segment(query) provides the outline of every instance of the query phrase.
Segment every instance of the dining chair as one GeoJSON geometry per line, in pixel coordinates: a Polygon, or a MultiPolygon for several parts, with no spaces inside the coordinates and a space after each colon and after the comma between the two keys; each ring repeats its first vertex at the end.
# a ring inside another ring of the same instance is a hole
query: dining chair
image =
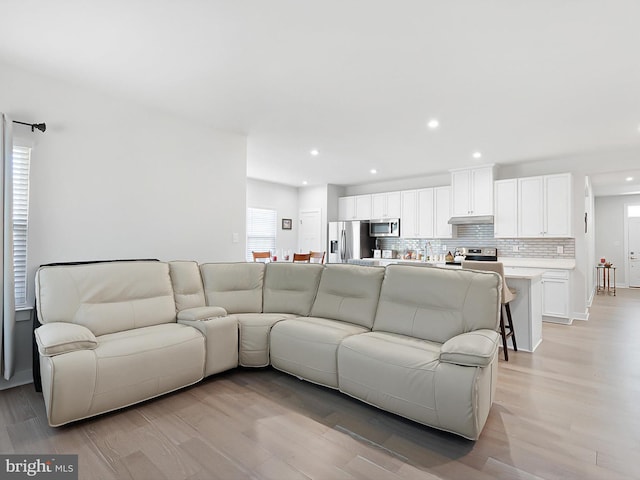
{"type": "Polygon", "coordinates": [[[502,262],[484,261],[462,261],[462,268],[466,269],[484,271],[490,271],[498,273],[502,280],[502,293],[501,300],[502,306],[500,314],[500,320],[499,331],[502,338],[504,357],[508,362],[508,356],[507,339],[511,337],[514,351],[517,351],[517,345],[510,307],[510,302],[514,300],[516,296],[516,292],[512,290],[507,286],[504,274],[504,266],[502,262]],[[507,320],[505,323],[505,311],[507,320]]]}
{"type": "Polygon", "coordinates": [[[294,253],[293,256],[293,262],[306,263],[310,263],[310,259],[311,257],[309,253],[306,254],[302,253],[294,253]]]}
{"type": "Polygon", "coordinates": [[[322,264],[324,263],[325,255],[325,251],[319,252],[321,251],[310,251],[310,262],[313,263],[318,263],[322,264]]]}
{"type": "Polygon", "coordinates": [[[266,263],[270,261],[271,257],[271,253],[268,251],[264,252],[260,252],[252,251],[253,259],[254,262],[261,262],[266,263]]]}

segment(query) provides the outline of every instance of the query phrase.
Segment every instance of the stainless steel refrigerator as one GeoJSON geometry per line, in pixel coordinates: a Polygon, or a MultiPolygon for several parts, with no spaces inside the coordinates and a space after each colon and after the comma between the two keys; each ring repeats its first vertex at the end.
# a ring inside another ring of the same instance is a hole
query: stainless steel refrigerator
{"type": "Polygon", "coordinates": [[[348,221],[346,222],[329,222],[328,229],[328,263],[346,263],[350,260],[366,258],[372,258],[375,245],[375,238],[369,236],[369,221],[348,221]]]}

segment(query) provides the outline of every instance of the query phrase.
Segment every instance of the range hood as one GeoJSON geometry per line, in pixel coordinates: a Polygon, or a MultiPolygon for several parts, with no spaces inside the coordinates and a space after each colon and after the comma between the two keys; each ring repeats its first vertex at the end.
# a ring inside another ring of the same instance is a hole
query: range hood
{"type": "Polygon", "coordinates": [[[494,215],[482,215],[480,216],[463,216],[453,217],[449,219],[448,223],[452,225],[466,225],[489,224],[494,224],[494,215]]]}

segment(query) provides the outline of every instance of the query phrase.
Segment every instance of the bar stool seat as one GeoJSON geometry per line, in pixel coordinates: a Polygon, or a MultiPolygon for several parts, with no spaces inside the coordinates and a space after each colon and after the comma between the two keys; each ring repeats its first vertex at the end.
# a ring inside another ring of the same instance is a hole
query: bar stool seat
{"type": "Polygon", "coordinates": [[[462,261],[462,268],[467,269],[483,271],[492,271],[498,273],[502,279],[502,293],[501,300],[502,306],[500,316],[500,321],[499,330],[502,338],[504,358],[508,362],[508,353],[507,340],[511,337],[514,351],[517,351],[517,345],[510,307],[510,302],[516,298],[516,291],[511,289],[507,286],[504,274],[504,267],[502,262],[482,261],[462,261]],[[506,323],[505,320],[505,312],[506,314],[506,323]]]}

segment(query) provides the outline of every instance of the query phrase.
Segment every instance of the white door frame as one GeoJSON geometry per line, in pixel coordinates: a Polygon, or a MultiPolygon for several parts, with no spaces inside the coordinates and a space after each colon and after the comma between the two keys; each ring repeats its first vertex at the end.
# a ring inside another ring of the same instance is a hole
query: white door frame
{"type": "Polygon", "coordinates": [[[624,203],[624,236],[623,240],[625,260],[625,287],[629,287],[630,283],[630,270],[629,253],[628,236],[629,232],[628,215],[628,206],[640,206],[640,204],[633,202],[635,203],[624,203]]]}

